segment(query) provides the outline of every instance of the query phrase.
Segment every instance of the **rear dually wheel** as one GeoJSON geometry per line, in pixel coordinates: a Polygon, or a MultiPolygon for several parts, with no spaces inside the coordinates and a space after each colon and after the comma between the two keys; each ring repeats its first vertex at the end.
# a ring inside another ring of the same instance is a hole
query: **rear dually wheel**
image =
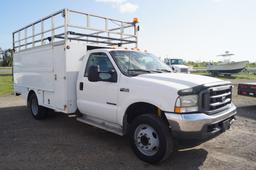
{"type": "Polygon", "coordinates": [[[47,116],[47,109],[45,107],[41,106],[38,104],[38,100],[36,95],[37,94],[33,93],[29,96],[28,103],[28,107],[33,117],[38,120],[45,119],[47,116]]]}

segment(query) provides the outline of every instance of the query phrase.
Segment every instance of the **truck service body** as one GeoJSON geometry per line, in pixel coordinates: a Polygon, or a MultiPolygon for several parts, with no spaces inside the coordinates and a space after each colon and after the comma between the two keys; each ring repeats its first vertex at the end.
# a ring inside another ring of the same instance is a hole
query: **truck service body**
{"type": "Polygon", "coordinates": [[[120,135],[128,135],[133,150],[140,159],[151,163],[155,163],[166,159],[173,150],[174,139],[204,139],[226,130],[233,121],[236,113],[236,108],[232,102],[232,86],[229,82],[209,77],[190,74],[172,73],[164,63],[150,53],[140,51],[136,48],[132,49],[122,48],[112,48],[112,45],[134,44],[137,48],[137,33],[138,29],[137,20],[133,22],[126,22],[75,11],[64,9],[13,33],[14,59],[13,69],[14,79],[14,92],[24,97],[33,116],[37,119],[45,118],[49,109],[69,115],[75,116],[78,121],[98,127],[120,135]],[[73,12],[87,18],[86,27],[71,25],[69,18],[73,12]],[[104,21],[106,27],[102,30],[94,29],[89,22],[91,17],[98,17],[104,21]],[[61,27],[54,26],[54,19],[59,16],[63,18],[64,23],[61,27]],[[42,21],[51,20],[51,29],[44,31],[42,21]],[[119,28],[109,28],[108,21],[119,22],[119,28]],[[41,27],[41,32],[37,35],[33,29],[38,23],[41,27]],[[94,31],[89,33],[79,32],[74,32],[75,29],[80,29],[94,31]],[[126,28],[133,29],[132,33],[123,33],[126,28]],[[57,33],[58,28],[64,28],[64,33],[57,33]],[[32,36],[28,36],[28,30],[31,26],[32,36]],[[19,38],[23,30],[25,38],[19,38]],[[118,38],[110,34],[118,34],[118,38]]]}

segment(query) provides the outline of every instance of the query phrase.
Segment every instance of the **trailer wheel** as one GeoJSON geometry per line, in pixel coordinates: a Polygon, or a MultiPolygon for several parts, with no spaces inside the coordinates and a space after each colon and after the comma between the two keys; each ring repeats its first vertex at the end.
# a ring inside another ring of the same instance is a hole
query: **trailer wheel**
{"type": "Polygon", "coordinates": [[[28,104],[29,109],[32,115],[35,119],[39,120],[43,119],[47,117],[47,109],[43,107],[38,105],[38,100],[36,94],[32,93],[29,97],[28,104]]]}
{"type": "Polygon", "coordinates": [[[145,114],[140,116],[139,116],[133,121],[131,126],[129,129],[129,138],[131,146],[134,152],[137,156],[137,157],[146,162],[154,164],[163,161],[168,158],[173,151],[173,140],[169,131],[169,129],[167,125],[158,117],[152,114],[145,114]]]}

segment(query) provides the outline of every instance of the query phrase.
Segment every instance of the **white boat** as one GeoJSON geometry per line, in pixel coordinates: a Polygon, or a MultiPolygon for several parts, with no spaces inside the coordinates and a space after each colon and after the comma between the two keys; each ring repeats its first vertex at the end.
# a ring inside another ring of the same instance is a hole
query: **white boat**
{"type": "MultiPolygon", "coordinates": [[[[224,61],[219,63],[210,63],[208,64],[207,71],[209,72],[213,75],[225,74],[229,75],[238,73],[245,69],[246,65],[250,62],[246,61],[240,61],[238,62],[230,61],[230,59],[224,59],[224,61]]],[[[227,57],[229,57],[235,54],[230,54],[227,50],[224,54],[218,56],[227,57]]]]}

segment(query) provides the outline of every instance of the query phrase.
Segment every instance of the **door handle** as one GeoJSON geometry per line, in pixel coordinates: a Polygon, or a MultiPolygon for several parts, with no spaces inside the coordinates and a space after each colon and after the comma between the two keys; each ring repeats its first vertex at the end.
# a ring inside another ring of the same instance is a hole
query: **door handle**
{"type": "Polygon", "coordinates": [[[79,86],[79,90],[81,90],[82,92],[83,88],[83,82],[80,82],[79,86]]]}

